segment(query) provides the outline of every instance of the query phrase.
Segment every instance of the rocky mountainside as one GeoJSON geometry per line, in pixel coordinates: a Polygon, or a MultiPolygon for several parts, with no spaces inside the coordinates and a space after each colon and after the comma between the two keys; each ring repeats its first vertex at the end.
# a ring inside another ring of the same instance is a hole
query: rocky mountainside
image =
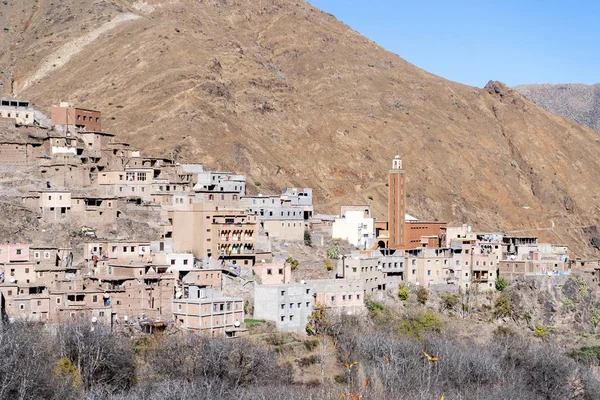
{"type": "Polygon", "coordinates": [[[594,129],[600,132],[600,84],[591,85],[577,84],[560,84],[556,85],[544,84],[530,84],[513,87],[518,92],[528,99],[547,110],[561,116],[594,129]]]}
{"type": "Polygon", "coordinates": [[[288,185],[314,187],[318,212],[335,212],[339,203],[372,202],[375,216],[385,218],[387,199],[386,177],[393,155],[401,154],[408,172],[409,212],[424,219],[441,219],[451,223],[468,222],[478,229],[526,230],[553,241],[570,243],[579,255],[590,253],[590,233],[582,236],[584,228],[598,224],[600,160],[597,132],[547,112],[500,83],[492,82],[482,89],[452,82],[423,71],[354,31],[333,17],[300,0],[166,0],[130,1],[66,0],[58,2],[19,0],[6,0],[0,8],[0,94],[30,99],[40,109],[48,113],[51,104],[66,100],[104,112],[104,128],[150,153],[171,155],[180,161],[202,162],[213,168],[238,171],[248,174],[250,190],[269,192],[288,185]]]}

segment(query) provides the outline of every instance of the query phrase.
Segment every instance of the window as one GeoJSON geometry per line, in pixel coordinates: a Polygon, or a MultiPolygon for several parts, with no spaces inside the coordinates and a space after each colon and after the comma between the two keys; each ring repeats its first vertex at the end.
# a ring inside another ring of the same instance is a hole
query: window
{"type": "Polygon", "coordinates": [[[331,301],[334,302],[335,302],[335,296],[331,296],[331,301]]]}
{"type": "Polygon", "coordinates": [[[352,300],[352,295],[349,295],[348,298],[350,300],[352,300]]]}
{"type": "Polygon", "coordinates": [[[28,274],[29,272],[29,268],[25,268],[25,273],[28,274]]]}
{"type": "Polygon", "coordinates": [[[281,304],[281,308],[282,310],[285,309],[285,304],[281,304]]]}
{"type": "Polygon", "coordinates": [[[8,290],[7,292],[7,296],[12,296],[12,290],[8,290]]]}
{"type": "Polygon", "coordinates": [[[41,300],[38,300],[37,302],[37,306],[41,306],[41,300]]]}
{"type": "Polygon", "coordinates": [[[40,257],[40,252],[34,252],[34,258],[39,259],[40,257]]]}
{"type": "Polygon", "coordinates": [[[285,294],[285,290],[282,290],[281,292],[281,296],[284,296],[285,294]]]}
{"type": "Polygon", "coordinates": [[[427,273],[428,276],[432,275],[431,274],[431,270],[428,270],[427,273]]]}
{"type": "Polygon", "coordinates": [[[267,275],[272,275],[272,270],[271,269],[267,269],[267,275]]]}
{"type": "Polygon", "coordinates": [[[171,265],[175,265],[175,259],[171,259],[171,265]]]}
{"type": "Polygon", "coordinates": [[[307,295],[310,294],[310,289],[306,289],[306,293],[307,295]]]}
{"type": "Polygon", "coordinates": [[[285,316],[281,316],[280,318],[282,323],[283,321],[284,323],[285,316]]]}
{"type": "Polygon", "coordinates": [[[20,304],[19,307],[22,311],[24,309],[24,305],[22,304],[20,304]]]}
{"type": "Polygon", "coordinates": [[[289,308],[292,309],[293,307],[293,303],[289,303],[289,308]]]}
{"type": "Polygon", "coordinates": [[[346,299],[346,295],[343,295],[342,298],[343,301],[347,300],[346,299]]]}
{"type": "Polygon", "coordinates": [[[16,252],[17,255],[21,255],[22,253],[22,249],[17,249],[16,252]]]}
{"type": "Polygon", "coordinates": [[[416,273],[416,269],[413,269],[412,272],[413,275],[417,274],[416,273]]]}
{"type": "Polygon", "coordinates": [[[186,259],[184,259],[183,262],[184,265],[188,265],[188,260],[186,259]]]}
{"type": "Polygon", "coordinates": [[[50,252],[44,252],[44,257],[45,259],[49,259],[50,257],[50,252]]]}
{"type": "Polygon", "coordinates": [[[358,294],[356,296],[358,301],[359,299],[360,301],[360,294],[358,294]]]}
{"type": "Polygon", "coordinates": [[[293,319],[293,315],[290,315],[289,318],[290,321],[294,320],[293,319]]]}
{"type": "Polygon", "coordinates": [[[306,307],[309,308],[310,306],[310,302],[306,302],[306,307]]]}
{"type": "Polygon", "coordinates": [[[280,267],[278,271],[279,275],[283,275],[283,269],[281,268],[280,267]]]}
{"type": "Polygon", "coordinates": [[[56,298],[56,303],[59,304],[61,303],[61,299],[60,298],[56,298]]]}
{"type": "Polygon", "coordinates": [[[94,303],[97,302],[97,295],[93,295],[92,298],[92,300],[94,303]]]}

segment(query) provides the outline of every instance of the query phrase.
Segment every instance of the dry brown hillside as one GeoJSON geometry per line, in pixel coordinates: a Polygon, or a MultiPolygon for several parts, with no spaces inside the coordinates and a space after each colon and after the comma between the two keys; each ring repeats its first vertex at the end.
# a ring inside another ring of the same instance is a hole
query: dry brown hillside
{"type": "Polygon", "coordinates": [[[248,173],[250,183],[261,182],[260,191],[274,191],[289,184],[315,187],[318,211],[333,212],[340,203],[372,201],[376,216],[386,217],[386,174],[392,157],[400,152],[409,172],[409,212],[422,218],[436,218],[454,223],[466,221],[480,229],[545,229],[536,232],[552,241],[576,244],[577,254],[590,253],[588,233],[581,240],[582,227],[598,224],[600,160],[596,132],[547,112],[500,83],[491,82],[483,89],[462,85],[427,73],[375,44],[334,18],[302,1],[266,0],[165,0],[161,1],[89,0],[5,0],[0,8],[0,35],[1,94],[28,98],[47,113],[50,105],[63,99],[104,111],[105,127],[149,152],[171,154],[179,160],[200,161],[212,167],[248,173]]]}

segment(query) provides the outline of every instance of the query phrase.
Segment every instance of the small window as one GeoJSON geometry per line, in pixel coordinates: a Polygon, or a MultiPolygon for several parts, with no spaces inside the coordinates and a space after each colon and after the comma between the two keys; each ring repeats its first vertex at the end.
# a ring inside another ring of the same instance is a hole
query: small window
{"type": "Polygon", "coordinates": [[[17,255],[21,255],[22,253],[22,249],[17,249],[16,252],[17,255]]]}
{"type": "Polygon", "coordinates": [[[281,316],[280,318],[281,322],[284,322],[285,318],[285,316],[281,316]]]}
{"type": "Polygon", "coordinates": [[[272,270],[271,269],[267,269],[267,275],[272,275],[272,270]]]}
{"type": "Polygon", "coordinates": [[[97,302],[97,295],[93,295],[92,298],[92,300],[94,303],[97,302]]]}
{"type": "Polygon", "coordinates": [[[61,299],[59,298],[57,298],[56,301],[57,304],[60,304],[61,303],[61,299]]]}
{"type": "Polygon", "coordinates": [[[7,292],[7,296],[12,296],[12,290],[8,290],[7,292]]]}

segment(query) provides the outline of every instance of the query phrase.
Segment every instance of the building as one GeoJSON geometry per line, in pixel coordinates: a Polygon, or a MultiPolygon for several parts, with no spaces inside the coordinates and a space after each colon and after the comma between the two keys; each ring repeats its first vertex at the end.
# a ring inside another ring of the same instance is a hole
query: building
{"type": "Polygon", "coordinates": [[[341,216],[335,220],[332,226],[332,238],[346,240],[351,244],[356,247],[363,250],[369,249],[375,244],[375,238],[374,219],[370,217],[365,217],[365,213],[364,210],[348,210],[341,214],[341,216]]]}
{"type": "Polygon", "coordinates": [[[314,288],[314,303],[324,305],[327,309],[346,314],[360,314],[365,310],[364,293],[364,286],[361,281],[351,281],[340,279],[322,279],[306,281],[314,288]]]}
{"type": "Polygon", "coordinates": [[[388,184],[389,188],[388,207],[389,239],[388,248],[401,249],[406,246],[405,229],[406,198],[405,181],[405,172],[402,165],[402,159],[397,155],[392,162],[392,168],[389,172],[389,180],[388,184]]]}
{"type": "Polygon", "coordinates": [[[263,285],[283,285],[291,283],[291,265],[284,262],[273,262],[269,263],[263,262],[257,262],[253,268],[254,273],[258,280],[263,285]]]}
{"type": "Polygon", "coordinates": [[[60,130],[67,132],[78,131],[83,130],[87,131],[100,132],[101,128],[102,119],[100,110],[98,111],[75,107],[71,104],[67,102],[61,102],[58,106],[54,105],[51,108],[51,120],[53,125],[60,130]]]}
{"type": "Polygon", "coordinates": [[[244,210],[229,210],[223,209],[203,203],[192,204],[191,210],[176,210],[172,212],[173,243],[175,252],[192,252],[196,258],[201,259],[207,257],[221,260],[225,263],[251,267],[254,263],[258,221],[256,216],[250,215],[244,210]]]}
{"type": "Polygon", "coordinates": [[[34,125],[34,109],[30,107],[30,102],[27,100],[22,100],[7,98],[0,98],[0,120],[10,121],[16,125],[34,125]]]}
{"type": "Polygon", "coordinates": [[[284,241],[300,241],[304,240],[304,233],[308,226],[308,222],[313,213],[312,208],[312,190],[308,188],[299,189],[295,188],[291,189],[287,188],[282,195],[268,195],[246,196],[242,197],[239,203],[241,208],[246,209],[249,213],[257,216],[259,220],[261,229],[269,238],[284,241]]]}
{"type": "Polygon", "coordinates": [[[254,292],[254,318],[267,320],[275,322],[278,330],[300,332],[304,332],[313,308],[313,297],[314,291],[311,285],[300,283],[299,284],[279,285],[256,285],[254,292]]]}
{"type": "Polygon", "coordinates": [[[243,328],[244,318],[244,301],[240,298],[223,297],[220,293],[211,290],[207,290],[199,288],[194,288],[194,290],[190,290],[187,298],[173,298],[173,317],[176,326],[214,337],[218,336],[231,337],[236,337],[244,335],[248,331],[243,328]]]}

